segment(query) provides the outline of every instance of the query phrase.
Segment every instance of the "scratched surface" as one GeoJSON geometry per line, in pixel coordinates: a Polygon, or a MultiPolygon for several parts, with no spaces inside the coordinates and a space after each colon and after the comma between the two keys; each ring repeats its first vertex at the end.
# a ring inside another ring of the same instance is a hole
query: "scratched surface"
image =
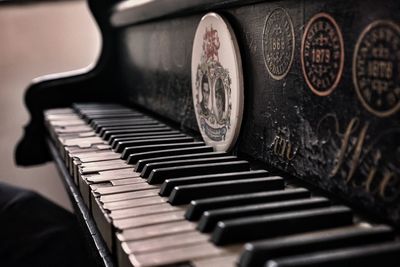
{"type": "MultiPolygon", "coordinates": [[[[364,29],[372,22],[383,19],[399,22],[399,1],[349,1],[288,1],[274,1],[224,9],[215,11],[225,16],[231,24],[237,36],[241,50],[245,83],[245,107],[242,129],[236,149],[255,159],[276,167],[327,190],[400,225],[400,137],[399,112],[383,117],[370,112],[362,104],[356,92],[352,78],[353,55],[358,38],[364,29]],[[311,91],[304,79],[301,62],[301,44],[304,31],[309,19],[320,12],[327,12],[336,22],[342,33],[344,46],[344,67],[338,85],[328,96],[320,96],[311,91]],[[276,81],[269,75],[264,62],[263,49],[263,33],[265,21],[269,13],[278,7],[284,8],[291,18],[295,36],[294,60],[286,77],[276,81]]],[[[197,130],[191,92],[190,67],[193,37],[198,23],[203,14],[177,17],[124,28],[119,33],[119,58],[123,63],[118,71],[126,93],[132,103],[139,105],[180,123],[182,127],[197,130]]],[[[394,69],[387,81],[399,82],[400,64],[390,57],[394,69]]]]}

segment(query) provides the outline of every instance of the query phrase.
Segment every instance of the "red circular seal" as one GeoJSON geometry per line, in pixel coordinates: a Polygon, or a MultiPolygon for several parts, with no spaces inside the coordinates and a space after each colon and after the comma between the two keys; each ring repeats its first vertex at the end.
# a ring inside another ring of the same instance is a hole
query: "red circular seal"
{"type": "Polygon", "coordinates": [[[316,94],[320,96],[326,96],[332,93],[339,83],[343,71],[344,61],[344,45],[341,31],[335,20],[328,13],[318,13],[310,19],[305,29],[302,40],[301,49],[301,59],[303,74],[308,87],[316,94]]]}

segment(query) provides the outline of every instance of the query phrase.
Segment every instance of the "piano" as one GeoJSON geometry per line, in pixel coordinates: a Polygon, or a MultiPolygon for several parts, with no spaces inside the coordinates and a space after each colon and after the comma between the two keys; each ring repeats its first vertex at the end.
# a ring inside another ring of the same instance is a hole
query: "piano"
{"type": "Polygon", "coordinates": [[[400,3],[394,0],[276,1],[249,0],[185,1],[168,0],[146,1],[123,0],[119,1],[89,0],[88,4],[102,34],[102,49],[98,61],[89,69],[35,79],[26,92],[25,101],[31,117],[15,153],[17,164],[27,166],[54,160],[58,167],[98,266],[265,266],[269,267],[340,266],[400,266],[400,111],[400,3]]]}

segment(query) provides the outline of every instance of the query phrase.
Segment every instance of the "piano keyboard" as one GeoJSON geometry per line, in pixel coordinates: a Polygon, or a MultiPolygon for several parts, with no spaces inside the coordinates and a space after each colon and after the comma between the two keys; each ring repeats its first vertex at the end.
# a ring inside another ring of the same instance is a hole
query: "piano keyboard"
{"type": "Polygon", "coordinates": [[[50,134],[94,219],[105,242],[120,266],[156,266],[188,264],[192,266],[265,266],[269,267],[332,266],[371,266],[390,267],[399,266],[400,245],[392,228],[386,225],[374,225],[359,219],[350,208],[312,193],[308,189],[294,186],[284,178],[264,170],[252,170],[249,162],[224,152],[216,152],[204,143],[140,112],[115,104],[76,104],[73,109],[66,108],[50,110],[45,113],[46,121],[50,134]]]}

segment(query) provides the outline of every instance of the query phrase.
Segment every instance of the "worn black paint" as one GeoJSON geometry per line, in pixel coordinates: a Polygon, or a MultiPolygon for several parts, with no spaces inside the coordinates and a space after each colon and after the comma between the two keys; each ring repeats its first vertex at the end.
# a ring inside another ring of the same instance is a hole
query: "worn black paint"
{"type": "MultiPolygon", "coordinates": [[[[377,166],[379,171],[386,164],[391,164],[399,180],[400,156],[399,151],[399,114],[384,118],[379,118],[368,112],[361,104],[356,95],[352,81],[352,58],[355,44],[360,33],[368,24],[377,19],[391,19],[398,22],[400,18],[398,14],[400,3],[388,0],[377,3],[373,1],[292,1],[277,1],[216,9],[215,11],[227,18],[236,33],[242,55],[245,84],[245,108],[242,129],[237,146],[238,151],[266,163],[348,199],[357,205],[363,206],[400,224],[400,206],[398,197],[390,201],[383,201],[381,197],[368,194],[362,187],[345,184],[345,178],[350,167],[352,153],[347,152],[341,169],[336,176],[330,177],[341,143],[342,137],[336,135],[332,117],[336,117],[340,133],[344,132],[351,119],[357,117],[359,125],[350,139],[349,151],[355,146],[358,134],[364,124],[369,124],[362,154],[366,153],[366,147],[388,129],[394,129],[387,136],[377,141],[375,148],[379,148],[386,163],[377,166]],[[303,77],[300,60],[300,47],[304,27],[308,20],[318,12],[327,12],[335,19],[342,31],[345,48],[345,59],[343,75],[338,86],[329,96],[323,97],[315,95],[306,85],[303,77]],[[295,54],[292,66],[286,77],[279,81],[272,79],[266,69],[262,52],[263,27],[268,14],[277,7],[283,7],[292,18],[295,34],[295,54]],[[297,149],[297,154],[291,162],[273,153],[274,139],[277,135],[291,142],[293,148],[297,149]]],[[[199,13],[194,15],[165,19],[118,29],[117,48],[116,57],[120,63],[117,70],[117,79],[122,83],[122,87],[132,104],[139,105],[180,123],[183,127],[198,130],[193,110],[190,70],[192,43],[197,25],[203,13],[199,13]]],[[[354,176],[354,183],[359,184],[363,181],[365,174],[363,163],[354,176]]],[[[400,180],[397,184],[393,184],[391,190],[400,192],[400,180]]],[[[371,156],[367,154],[365,162],[371,163],[371,156]]]]}

